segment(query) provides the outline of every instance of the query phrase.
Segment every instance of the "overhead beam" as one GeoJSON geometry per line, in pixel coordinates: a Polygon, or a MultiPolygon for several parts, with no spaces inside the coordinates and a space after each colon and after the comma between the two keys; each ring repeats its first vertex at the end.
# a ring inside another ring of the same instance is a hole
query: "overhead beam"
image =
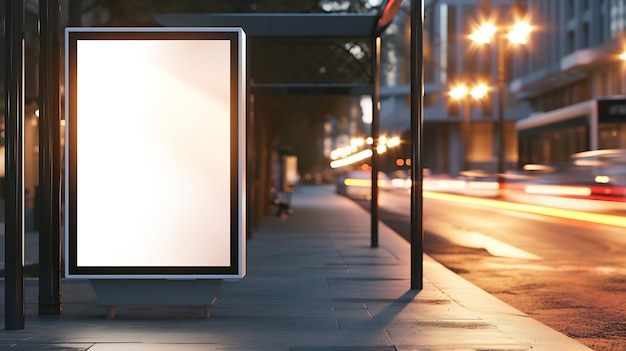
{"type": "Polygon", "coordinates": [[[335,38],[342,37],[370,37],[377,26],[379,14],[306,14],[296,13],[228,14],[201,14],[181,13],[179,14],[158,14],[154,16],[155,21],[160,24],[166,26],[178,27],[183,26],[187,27],[208,26],[234,26],[243,28],[247,36],[256,37],[331,37],[335,38]]]}

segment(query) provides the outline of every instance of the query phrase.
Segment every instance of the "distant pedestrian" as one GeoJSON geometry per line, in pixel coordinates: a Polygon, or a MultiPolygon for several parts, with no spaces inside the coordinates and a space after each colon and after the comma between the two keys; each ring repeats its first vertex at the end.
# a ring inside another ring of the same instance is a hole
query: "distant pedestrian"
{"type": "Polygon", "coordinates": [[[279,196],[275,195],[272,200],[272,204],[277,207],[277,209],[276,216],[282,220],[285,220],[292,212],[292,211],[289,204],[281,200],[279,196]]]}

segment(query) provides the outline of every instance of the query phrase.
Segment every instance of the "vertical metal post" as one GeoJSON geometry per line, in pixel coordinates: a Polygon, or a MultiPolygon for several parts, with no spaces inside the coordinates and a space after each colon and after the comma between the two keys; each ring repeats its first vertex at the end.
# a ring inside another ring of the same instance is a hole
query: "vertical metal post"
{"type": "Polygon", "coordinates": [[[423,178],[422,152],[423,132],[423,34],[423,0],[411,0],[411,43],[410,47],[411,77],[411,137],[412,141],[411,170],[411,177],[412,183],[411,192],[411,290],[423,290],[423,196],[422,192],[423,178]]]}
{"type": "Polygon", "coordinates": [[[39,5],[40,26],[39,93],[39,182],[36,211],[38,211],[39,229],[39,314],[61,314],[61,294],[60,290],[61,282],[61,209],[60,126],[60,48],[59,17],[60,7],[59,0],[40,0],[39,5]]]}
{"type": "Polygon", "coordinates": [[[498,134],[497,143],[497,175],[500,186],[502,186],[502,176],[505,172],[505,143],[504,139],[505,135],[504,103],[505,78],[504,55],[504,42],[503,44],[504,37],[501,35],[497,35],[496,39],[497,61],[497,97],[498,101],[497,120],[497,136],[498,134]]]}
{"type": "Polygon", "coordinates": [[[462,156],[461,165],[461,171],[467,170],[468,166],[468,153],[471,136],[471,116],[470,97],[466,95],[462,103],[464,112],[463,120],[461,128],[462,151],[461,158],[462,156]]]}
{"type": "MultiPolygon", "coordinates": [[[[497,138],[496,142],[497,158],[497,162],[496,177],[498,185],[497,195],[500,199],[504,196],[505,186],[505,174],[506,170],[505,161],[506,156],[505,133],[505,118],[504,114],[505,108],[505,77],[504,56],[505,48],[504,37],[501,33],[497,33],[495,40],[497,55],[497,96],[498,102],[496,130],[497,138]]],[[[499,13],[502,13],[502,8],[500,5],[499,13]]]]}
{"type": "MultiPolygon", "coordinates": [[[[246,84],[245,98],[246,100],[246,129],[245,133],[246,143],[246,208],[246,239],[253,239],[254,234],[257,223],[257,214],[261,211],[257,205],[258,197],[257,185],[259,154],[257,147],[258,135],[256,124],[255,107],[255,95],[250,93],[250,86],[246,84]]],[[[246,64],[245,71],[250,78],[252,49],[251,40],[246,40],[246,64]]]]}
{"type": "Polygon", "coordinates": [[[24,266],[24,208],[23,195],[24,185],[23,181],[24,99],[24,0],[5,0],[5,37],[6,41],[5,92],[5,189],[6,193],[5,208],[5,329],[10,330],[24,329],[25,315],[24,266]]]}
{"type": "Polygon", "coordinates": [[[374,40],[373,71],[372,70],[374,88],[374,92],[372,98],[373,109],[371,131],[371,136],[373,140],[371,147],[372,148],[371,194],[371,203],[370,207],[371,215],[371,247],[374,248],[378,247],[378,226],[379,219],[378,196],[378,183],[379,157],[377,149],[379,140],[379,130],[380,90],[380,47],[381,41],[380,36],[376,36],[374,40]]]}

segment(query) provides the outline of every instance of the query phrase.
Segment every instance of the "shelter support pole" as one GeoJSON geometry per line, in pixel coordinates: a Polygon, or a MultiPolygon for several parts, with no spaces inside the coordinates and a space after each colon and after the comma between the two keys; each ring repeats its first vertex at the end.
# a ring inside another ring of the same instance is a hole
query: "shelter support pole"
{"type": "Polygon", "coordinates": [[[411,234],[411,290],[423,290],[423,242],[424,238],[423,231],[423,166],[422,162],[423,124],[423,10],[423,0],[411,0],[411,43],[410,47],[411,77],[411,137],[412,141],[411,166],[411,234]]]}
{"type": "Polygon", "coordinates": [[[39,314],[46,315],[61,314],[61,195],[60,120],[60,44],[59,21],[60,5],[58,0],[41,0],[39,4],[40,25],[39,116],[39,186],[37,192],[36,212],[38,210],[39,246],[39,314]]]}
{"type": "Polygon", "coordinates": [[[24,329],[25,319],[24,262],[24,172],[23,151],[24,131],[23,127],[24,121],[24,0],[5,0],[5,37],[6,41],[5,58],[5,144],[5,236],[5,330],[12,330],[24,329]]]}
{"type": "Polygon", "coordinates": [[[371,135],[372,139],[371,178],[371,203],[370,207],[371,219],[371,248],[378,248],[379,220],[378,195],[378,183],[379,157],[377,147],[379,144],[379,130],[380,120],[379,116],[380,108],[380,79],[379,75],[380,67],[380,50],[381,40],[379,35],[374,38],[374,49],[372,74],[373,78],[374,92],[372,98],[372,114],[371,135]]]}

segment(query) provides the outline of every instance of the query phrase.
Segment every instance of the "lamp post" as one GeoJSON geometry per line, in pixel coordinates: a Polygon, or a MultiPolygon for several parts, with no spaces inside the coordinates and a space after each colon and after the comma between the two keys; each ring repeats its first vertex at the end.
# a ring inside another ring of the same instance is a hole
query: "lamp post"
{"type": "Polygon", "coordinates": [[[502,189],[502,179],[503,175],[506,171],[505,162],[506,153],[505,152],[505,142],[504,138],[505,130],[504,102],[505,76],[504,59],[503,40],[504,40],[502,35],[496,37],[497,63],[497,98],[498,102],[497,115],[497,127],[498,142],[496,146],[497,154],[497,166],[496,170],[499,187],[498,189],[502,189]]]}
{"type": "Polygon", "coordinates": [[[454,87],[449,91],[449,95],[453,100],[462,101],[463,107],[463,120],[461,128],[461,137],[464,147],[464,161],[467,162],[468,156],[467,150],[471,133],[471,108],[470,104],[471,100],[479,100],[485,97],[489,90],[489,88],[485,83],[480,83],[470,88],[463,84],[460,84],[454,87]]]}
{"type": "Polygon", "coordinates": [[[505,88],[505,66],[504,57],[506,40],[512,44],[525,45],[532,28],[526,21],[521,20],[514,23],[506,34],[502,33],[502,29],[490,23],[486,23],[482,25],[473,33],[469,35],[469,39],[478,44],[490,44],[494,38],[497,52],[497,66],[496,89],[496,94],[498,102],[497,111],[497,143],[496,147],[497,151],[497,175],[499,184],[502,185],[502,181],[503,175],[506,171],[505,162],[505,144],[504,140],[505,130],[504,102],[505,88]]]}

